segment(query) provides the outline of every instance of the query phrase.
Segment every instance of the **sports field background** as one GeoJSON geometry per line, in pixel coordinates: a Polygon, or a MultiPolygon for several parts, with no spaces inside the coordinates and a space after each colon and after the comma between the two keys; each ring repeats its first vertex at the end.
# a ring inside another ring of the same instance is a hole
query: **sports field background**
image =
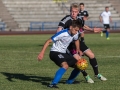
{"type": "MultiPolygon", "coordinates": [[[[46,86],[50,83],[54,76],[54,74],[59,67],[56,66],[49,58],[49,50],[51,46],[51,44],[47,49],[44,58],[41,62],[37,62],[37,57],[43,45],[47,39],[51,37],[52,34],[43,34],[38,35],[1,35],[0,38],[0,90],[48,90],[46,86]]],[[[58,90],[120,90],[120,70],[119,65],[120,67],[120,33],[110,33],[110,40],[106,40],[105,35],[101,38],[99,34],[86,34],[85,37],[85,41],[86,43],[91,49],[94,52],[98,62],[99,68],[100,73],[104,75],[108,80],[104,82],[94,78],[94,75],[91,67],[90,64],[86,71],[88,72],[91,77],[95,82],[94,84],[90,84],[86,83],[84,78],[81,73],[76,79],[76,81],[80,81],[80,83],[78,84],[71,84],[73,85],[64,84],[73,68],[69,68],[67,72],[66,72],[61,80],[58,85],[60,89],[58,90]]],[[[54,89],[49,89],[50,90],[56,90],[54,89]]],[[[87,56],[85,58],[88,60],[87,56]]]]}

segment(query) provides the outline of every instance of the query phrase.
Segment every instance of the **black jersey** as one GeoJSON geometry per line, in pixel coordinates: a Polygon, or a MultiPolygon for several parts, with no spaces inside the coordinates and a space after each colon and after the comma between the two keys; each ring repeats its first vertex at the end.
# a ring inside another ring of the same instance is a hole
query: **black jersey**
{"type": "Polygon", "coordinates": [[[87,11],[85,10],[81,11],[80,10],[79,15],[83,17],[85,16],[88,17],[89,15],[87,11]]]}
{"type": "MultiPolygon", "coordinates": [[[[73,19],[72,18],[70,15],[68,15],[64,17],[59,23],[58,27],[63,27],[61,28],[65,29],[69,28],[71,24],[73,19]]],[[[75,41],[73,41],[73,43],[72,41],[68,47],[68,51],[69,50],[77,48],[75,46],[75,41]]],[[[83,18],[79,15],[78,14],[77,19],[79,19],[82,23],[82,28],[84,26],[84,22],[83,18]]],[[[80,29],[79,32],[79,38],[81,34],[81,32],[82,32],[84,31],[80,31],[84,29],[80,29]]]]}
{"type": "MultiPolygon", "coordinates": [[[[59,23],[58,27],[63,27],[61,28],[65,29],[69,28],[71,24],[73,19],[72,18],[70,15],[68,15],[64,17],[59,23]]],[[[82,26],[84,26],[84,21],[82,17],[78,15],[77,18],[78,19],[82,22],[82,26]]]]}

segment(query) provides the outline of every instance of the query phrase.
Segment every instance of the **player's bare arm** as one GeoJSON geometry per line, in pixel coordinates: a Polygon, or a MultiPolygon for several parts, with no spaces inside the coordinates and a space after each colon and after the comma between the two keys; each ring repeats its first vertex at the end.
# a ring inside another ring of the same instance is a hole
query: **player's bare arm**
{"type": "Polygon", "coordinates": [[[45,43],[43,47],[38,56],[38,59],[39,61],[43,59],[45,51],[49,45],[52,41],[52,39],[48,39],[45,43]]]}
{"type": "Polygon", "coordinates": [[[110,21],[112,24],[112,19],[110,15],[110,21]]]}
{"type": "Polygon", "coordinates": [[[97,33],[97,32],[101,32],[102,30],[102,28],[90,28],[89,26],[85,25],[84,25],[83,29],[89,31],[97,33]]]}
{"type": "Polygon", "coordinates": [[[77,53],[81,56],[84,54],[80,51],[80,44],[79,40],[77,40],[75,41],[76,49],[77,53]]]}
{"type": "Polygon", "coordinates": [[[101,23],[103,22],[102,19],[101,15],[100,17],[99,15],[99,19],[101,23]]]}

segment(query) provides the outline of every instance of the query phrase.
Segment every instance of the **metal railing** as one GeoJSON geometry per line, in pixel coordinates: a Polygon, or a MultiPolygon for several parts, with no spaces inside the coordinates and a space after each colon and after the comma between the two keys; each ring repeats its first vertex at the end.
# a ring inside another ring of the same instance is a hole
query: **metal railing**
{"type": "Polygon", "coordinates": [[[4,22],[0,22],[0,30],[3,31],[5,30],[5,23],[4,22]]]}
{"type": "MultiPolygon", "coordinates": [[[[103,28],[103,24],[99,21],[86,21],[85,24],[92,28],[95,27],[103,28]]],[[[110,23],[110,29],[113,30],[120,30],[120,21],[112,21],[114,22],[110,23]]]]}
{"type": "MultiPolygon", "coordinates": [[[[44,31],[46,30],[47,31],[53,30],[56,30],[58,27],[59,22],[31,22],[30,25],[29,30],[31,31],[35,30],[39,31],[37,30],[44,31]]],[[[95,27],[103,28],[103,24],[101,22],[97,21],[86,21],[85,24],[92,28],[95,27]]],[[[110,25],[111,30],[120,30],[120,21],[113,21],[110,25]]]]}
{"type": "Polygon", "coordinates": [[[31,22],[30,25],[29,29],[30,31],[37,30],[43,31],[48,30],[56,30],[58,26],[58,23],[60,22],[31,22]]]}

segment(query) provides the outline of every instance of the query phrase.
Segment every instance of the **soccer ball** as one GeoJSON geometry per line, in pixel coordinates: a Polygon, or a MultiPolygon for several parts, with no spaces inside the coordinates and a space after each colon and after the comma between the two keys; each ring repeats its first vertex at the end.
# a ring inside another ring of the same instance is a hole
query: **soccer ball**
{"type": "Polygon", "coordinates": [[[77,61],[76,65],[78,69],[83,70],[84,70],[88,67],[88,63],[87,60],[86,60],[83,58],[81,58],[81,59],[77,61]]]}

